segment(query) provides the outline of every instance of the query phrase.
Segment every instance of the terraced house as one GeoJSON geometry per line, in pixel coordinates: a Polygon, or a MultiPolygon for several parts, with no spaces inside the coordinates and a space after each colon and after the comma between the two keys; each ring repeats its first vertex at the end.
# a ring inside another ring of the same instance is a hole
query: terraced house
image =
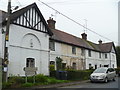
{"type": "Polygon", "coordinates": [[[25,73],[24,68],[27,67],[36,67],[37,69],[36,73],[39,74],[49,75],[49,64],[55,64],[56,66],[56,58],[58,57],[62,59],[62,67],[65,68],[70,68],[77,70],[81,70],[88,69],[92,67],[95,68],[104,66],[105,67],[112,67],[116,68],[117,67],[116,62],[116,54],[115,47],[113,42],[106,43],[102,43],[102,41],[99,41],[99,44],[96,44],[87,40],[87,35],[86,33],[82,33],[82,38],[74,36],[65,32],[56,29],[55,26],[56,21],[54,21],[51,17],[48,21],[47,19],[48,25],[46,22],[42,14],[39,9],[35,3],[32,4],[27,6],[12,13],[11,12],[10,19],[11,17],[10,22],[9,33],[7,37],[5,37],[6,25],[6,12],[2,11],[2,21],[0,24],[2,23],[2,26],[0,26],[0,29],[3,32],[0,32],[0,58],[4,59],[4,56],[5,60],[4,65],[6,61],[8,65],[4,66],[7,67],[7,75],[8,77],[13,75],[17,76],[15,75],[25,76],[25,73]],[[5,38],[9,40],[6,41],[6,46],[5,43],[5,38]],[[6,52],[6,57],[4,54],[4,52],[6,52]],[[3,49],[6,48],[5,50],[3,49]]]}
{"type": "Polygon", "coordinates": [[[55,28],[55,25],[56,21],[52,19],[54,18],[49,18],[49,20],[47,20],[49,28],[51,28],[52,32],[53,32],[53,36],[50,37],[50,64],[56,64],[56,57],[60,57],[63,60],[62,63],[63,68],[71,68],[77,70],[82,70],[91,68],[106,67],[111,67],[116,68],[117,66],[116,58],[116,54],[115,47],[113,42],[104,43],[103,44],[101,40],[97,41],[100,43],[96,44],[88,40],[87,39],[87,35],[88,34],[84,33],[81,34],[82,38],[74,36],[65,32],[59,30],[55,28]]]}

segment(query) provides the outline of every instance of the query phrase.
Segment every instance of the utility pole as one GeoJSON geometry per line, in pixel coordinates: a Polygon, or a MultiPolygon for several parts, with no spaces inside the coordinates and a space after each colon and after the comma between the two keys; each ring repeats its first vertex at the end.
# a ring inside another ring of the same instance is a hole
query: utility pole
{"type": "Polygon", "coordinates": [[[9,33],[10,21],[11,7],[11,0],[8,0],[8,7],[7,12],[7,16],[6,21],[7,19],[6,28],[5,36],[4,45],[4,53],[3,66],[3,82],[7,82],[7,77],[8,65],[7,66],[8,62],[8,52],[7,43],[9,39],[9,33]]]}

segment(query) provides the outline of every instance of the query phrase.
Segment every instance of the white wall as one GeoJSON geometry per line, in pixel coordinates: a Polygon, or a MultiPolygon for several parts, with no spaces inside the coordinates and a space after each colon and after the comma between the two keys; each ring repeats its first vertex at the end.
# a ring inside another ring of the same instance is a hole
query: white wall
{"type": "MultiPolygon", "coordinates": [[[[84,61],[85,59],[86,65],[86,67],[85,65],[86,69],[89,69],[89,65],[90,63],[93,67],[94,69],[96,64],[98,68],[99,66],[100,68],[100,63],[101,65],[101,66],[108,65],[110,66],[108,67],[113,67],[113,63],[114,64],[114,68],[116,68],[117,67],[116,58],[115,52],[113,46],[112,49],[111,53],[107,53],[107,58],[105,58],[105,53],[101,53],[101,59],[99,56],[99,52],[93,51],[91,51],[91,57],[88,56],[88,51],[89,50],[85,49],[85,56],[82,56],[80,51],[79,55],[80,54],[79,58],[83,59],[84,61]]],[[[58,56],[62,56],[63,54],[61,50],[62,50],[61,47],[62,49],[61,43],[55,42],[55,51],[50,51],[50,61],[55,61],[55,58],[58,56]]]]}
{"type": "Polygon", "coordinates": [[[8,71],[8,75],[20,75],[24,76],[25,74],[25,72],[23,70],[24,67],[26,67],[26,58],[35,58],[35,66],[39,68],[38,69],[37,74],[41,73],[47,75],[49,75],[49,71],[48,67],[49,63],[49,36],[47,34],[33,30],[19,26],[15,25],[11,24],[13,25],[10,25],[9,40],[9,44],[8,48],[9,58],[8,71]],[[31,41],[33,46],[32,48],[31,46],[31,41]]]}
{"type": "Polygon", "coordinates": [[[91,57],[88,56],[88,50],[86,50],[86,57],[85,55],[86,61],[86,69],[89,69],[89,65],[90,63],[93,67],[94,69],[96,64],[98,68],[99,66],[100,68],[100,63],[103,67],[105,65],[109,65],[109,67],[113,67],[113,63],[114,64],[114,68],[117,68],[116,58],[116,54],[112,52],[108,53],[106,53],[107,54],[107,58],[105,58],[105,54],[105,53],[101,53],[101,59],[99,56],[99,52],[91,51],[91,57]]]}
{"type": "Polygon", "coordinates": [[[55,61],[56,57],[57,57],[61,56],[62,52],[61,49],[62,51],[61,47],[62,49],[61,43],[55,42],[55,51],[50,50],[50,59],[51,61],[55,61]]]}

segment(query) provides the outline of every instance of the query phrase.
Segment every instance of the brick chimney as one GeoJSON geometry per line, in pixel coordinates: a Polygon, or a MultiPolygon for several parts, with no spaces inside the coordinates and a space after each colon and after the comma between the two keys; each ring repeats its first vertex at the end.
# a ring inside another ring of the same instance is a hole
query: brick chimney
{"type": "Polygon", "coordinates": [[[81,33],[82,39],[87,40],[87,34],[86,33],[82,33],[82,35],[81,33]]]}
{"type": "Polygon", "coordinates": [[[48,25],[48,27],[51,29],[55,29],[55,25],[56,21],[54,20],[52,20],[54,19],[50,17],[48,21],[47,19],[48,25]]]}
{"type": "Polygon", "coordinates": [[[100,40],[98,41],[100,45],[102,44],[102,40],[100,40]]]}

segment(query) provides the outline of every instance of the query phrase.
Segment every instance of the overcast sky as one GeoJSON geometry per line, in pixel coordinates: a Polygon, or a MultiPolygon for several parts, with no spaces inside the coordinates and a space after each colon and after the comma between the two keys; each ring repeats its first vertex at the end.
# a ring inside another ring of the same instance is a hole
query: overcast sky
{"type": "MultiPolygon", "coordinates": [[[[51,14],[55,16],[51,16],[56,20],[56,29],[62,30],[63,31],[74,35],[78,37],[81,37],[81,33],[83,33],[85,29],[79,25],[78,25],[70,20],[61,15],[62,14],[57,13],[53,10],[46,6],[39,1],[41,1],[47,4],[60,12],[65,15],[69,17],[79,23],[83,25],[85,25],[86,23],[84,22],[87,22],[87,29],[88,28],[103,36],[108,38],[115,42],[115,45],[117,45],[118,39],[118,1],[120,0],[39,0],[11,0],[12,2],[12,8],[15,6],[20,6],[20,8],[21,8],[34,2],[36,2],[39,8],[45,19],[46,20],[48,20],[51,15],[51,14]]],[[[88,30],[86,32],[88,36],[88,40],[89,40],[93,42],[98,43],[99,38],[100,39],[104,42],[110,42],[110,40],[107,40],[99,36],[94,33],[93,33],[88,30]]],[[[7,9],[7,1],[9,0],[0,0],[0,9],[6,11],[7,9]]]]}

